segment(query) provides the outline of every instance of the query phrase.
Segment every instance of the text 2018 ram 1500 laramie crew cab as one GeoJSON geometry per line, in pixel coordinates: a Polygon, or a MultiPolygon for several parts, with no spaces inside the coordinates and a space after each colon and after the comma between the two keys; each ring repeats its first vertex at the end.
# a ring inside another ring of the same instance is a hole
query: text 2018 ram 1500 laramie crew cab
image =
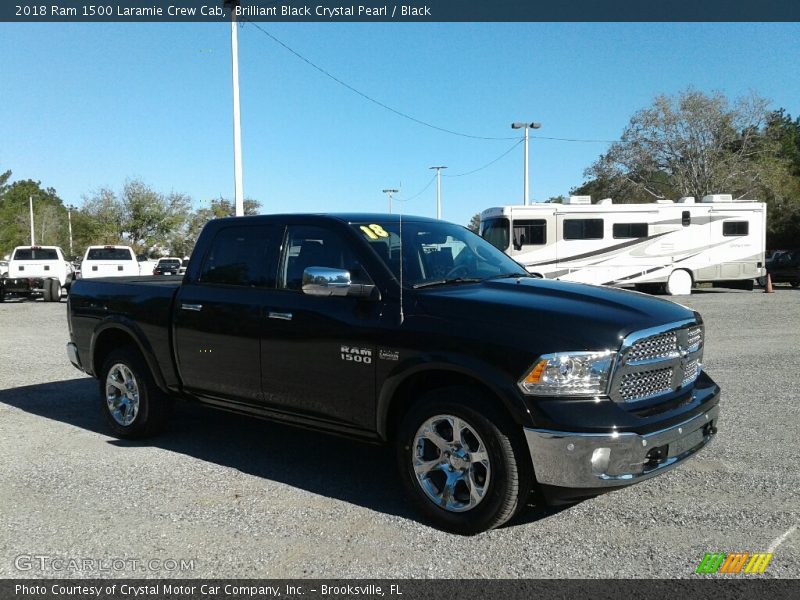
{"type": "Polygon", "coordinates": [[[702,369],[704,328],[700,315],[675,303],[624,290],[538,279],[496,248],[463,227],[427,218],[348,214],[344,215],[278,215],[216,219],[204,227],[183,279],[158,277],[78,280],[69,295],[69,358],[75,366],[98,378],[102,410],[116,436],[137,437],[155,433],[164,424],[172,397],[180,397],[231,410],[395,446],[400,475],[410,499],[427,518],[443,529],[469,534],[500,526],[534,497],[547,502],[570,502],[651,477],[673,467],[705,446],[716,433],[720,389],[702,369]]]}

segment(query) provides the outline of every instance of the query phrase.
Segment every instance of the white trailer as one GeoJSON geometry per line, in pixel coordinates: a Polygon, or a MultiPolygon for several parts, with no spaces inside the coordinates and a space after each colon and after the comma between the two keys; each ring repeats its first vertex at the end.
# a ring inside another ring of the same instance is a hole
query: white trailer
{"type": "Polygon", "coordinates": [[[688,294],[695,283],[708,282],[752,289],[753,280],[765,274],[766,204],[752,201],[733,201],[730,195],[720,194],[706,197],[697,204],[694,197],[640,204],[613,204],[609,198],[593,205],[589,196],[572,196],[565,204],[546,203],[524,206],[505,206],[486,209],[481,214],[480,232],[483,237],[526,267],[528,271],[541,277],[603,285],[633,285],[643,291],[657,291],[662,287],[669,295],[688,294]]]}

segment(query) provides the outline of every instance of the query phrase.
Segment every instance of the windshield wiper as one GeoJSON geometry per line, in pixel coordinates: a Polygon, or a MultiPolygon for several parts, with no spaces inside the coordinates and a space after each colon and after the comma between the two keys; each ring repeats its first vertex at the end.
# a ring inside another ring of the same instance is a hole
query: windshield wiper
{"type": "Polygon", "coordinates": [[[482,280],[478,278],[470,278],[459,277],[455,278],[445,279],[438,280],[428,281],[420,283],[413,285],[413,289],[417,289],[436,286],[453,284],[458,283],[468,283],[479,282],[482,280]]]}
{"type": "Polygon", "coordinates": [[[524,272],[526,273],[507,273],[486,278],[486,280],[500,279],[507,278],[519,278],[532,277],[531,273],[524,272]]]}

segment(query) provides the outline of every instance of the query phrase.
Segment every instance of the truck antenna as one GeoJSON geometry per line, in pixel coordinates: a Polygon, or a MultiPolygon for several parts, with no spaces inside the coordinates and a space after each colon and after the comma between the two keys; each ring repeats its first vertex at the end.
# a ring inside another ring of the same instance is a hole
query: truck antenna
{"type": "Polygon", "coordinates": [[[399,219],[399,227],[400,249],[399,274],[400,274],[400,303],[399,307],[400,325],[402,325],[404,321],[403,300],[404,289],[403,280],[403,263],[404,259],[403,244],[402,219],[403,208],[400,202],[399,219]]]}

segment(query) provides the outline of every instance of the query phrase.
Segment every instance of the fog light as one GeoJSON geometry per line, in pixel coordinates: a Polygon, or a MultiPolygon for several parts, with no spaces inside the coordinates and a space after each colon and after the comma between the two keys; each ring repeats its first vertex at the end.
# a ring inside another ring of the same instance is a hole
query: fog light
{"type": "Polygon", "coordinates": [[[606,474],[610,460],[610,448],[603,447],[605,448],[598,448],[593,451],[591,459],[592,470],[593,474],[599,475],[606,474]]]}

